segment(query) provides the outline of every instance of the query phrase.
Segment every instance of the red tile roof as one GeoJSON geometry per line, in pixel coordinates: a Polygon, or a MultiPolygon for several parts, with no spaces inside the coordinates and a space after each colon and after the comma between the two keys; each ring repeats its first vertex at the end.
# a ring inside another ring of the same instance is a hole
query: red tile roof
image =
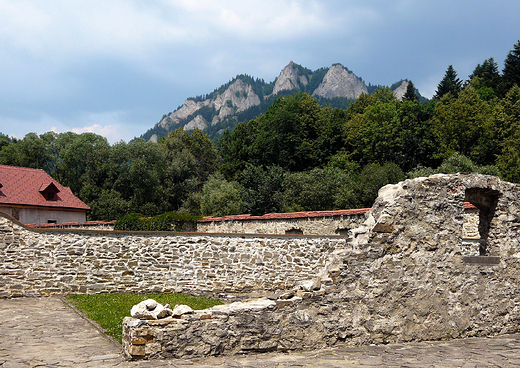
{"type": "Polygon", "coordinates": [[[88,206],[73,194],[70,188],[63,186],[41,169],[37,169],[0,165],[0,204],[36,206],[41,207],[66,208],[73,209],[90,210],[88,206]],[[47,200],[43,193],[48,187],[54,185],[59,192],[56,195],[56,200],[47,200]]]}

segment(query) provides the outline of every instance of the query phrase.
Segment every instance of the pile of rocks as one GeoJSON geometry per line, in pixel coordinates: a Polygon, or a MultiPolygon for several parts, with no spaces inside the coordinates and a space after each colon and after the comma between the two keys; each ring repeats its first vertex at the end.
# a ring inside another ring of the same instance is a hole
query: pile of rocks
{"type": "Polygon", "coordinates": [[[194,312],[192,308],[186,305],[176,305],[172,310],[169,304],[163,305],[159,303],[153,299],[148,299],[133,306],[131,310],[131,317],[142,320],[153,320],[162,319],[168,317],[172,317],[177,318],[185,314],[189,314],[194,312]]]}

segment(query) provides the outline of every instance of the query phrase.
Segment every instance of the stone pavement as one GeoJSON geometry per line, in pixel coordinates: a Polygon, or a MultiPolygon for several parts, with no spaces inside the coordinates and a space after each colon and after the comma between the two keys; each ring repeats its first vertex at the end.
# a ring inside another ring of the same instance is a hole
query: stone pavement
{"type": "Polygon", "coordinates": [[[350,347],[342,346],[318,351],[304,352],[255,354],[224,357],[215,357],[187,360],[153,361],[127,362],[122,358],[119,347],[101,334],[88,322],[77,314],[56,297],[43,298],[0,299],[0,367],[118,367],[123,368],[156,367],[198,368],[203,367],[360,367],[366,368],[375,367],[520,367],[520,334],[488,338],[457,339],[448,341],[395,344],[376,346],[350,347]]]}

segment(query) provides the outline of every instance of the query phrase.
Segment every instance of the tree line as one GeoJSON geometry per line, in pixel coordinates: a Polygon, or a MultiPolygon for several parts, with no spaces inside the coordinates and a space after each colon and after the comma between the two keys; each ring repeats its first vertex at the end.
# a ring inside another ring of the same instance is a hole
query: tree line
{"type": "Polygon", "coordinates": [[[199,129],[190,134],[179,128],[154,143],[142,139],[110,145],[104,137],[91,133],[29,133],[22,139],[12,139],[0,134],[0,163],[42,169],[66,186],[91,207],[90,219],[112,220],[129,213],[141,213],[150,216],[172,211],[183,213],[218,216],[245,213],[257,215],[274,212],[325,210],[370,207],[381,186],[409,178],[437,173],[474,172],[496,175],[505,180],[520,183],[520,40],[508,54],[501,74],[496,62],[491,58],[478,65],[466,81],[460,80],[453,66],[449,66],[431,101],[419,101],[413,83],[409,82],[407,91],[402,101],[396,99],[390,88],[381,87],[371,94],[363,94],[345,109],[322,106],[319,101],[304,92],[278,98],[266,112],[223,133],[216,145],[199,129]]]}

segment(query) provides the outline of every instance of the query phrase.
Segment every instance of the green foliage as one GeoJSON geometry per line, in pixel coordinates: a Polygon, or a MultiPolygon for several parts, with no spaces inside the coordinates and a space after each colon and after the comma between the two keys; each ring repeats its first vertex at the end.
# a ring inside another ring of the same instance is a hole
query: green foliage
{"type": "Polygon", "coordinates": [[[436,106],[435,115],[432,120],[432,126],[433,132],[440,144],[440,148],[439,157],[446,158],[456,152],[469,157],[478,164],[484,164],[492,162],[498,153],[499,147],[494,143],[494,138],[497,133],[495,121],[493,114],[493,103],[482,99],[473,86],[469,84],[460,94],[459,98],[455,99],[445,95],[436,106]]]}
{"type": "Polygon", "coordinates": [[[505,179],[513,182],[520,183],[520,86],[516,85],[508,91],[504,98],[496,108],[495,111],[499,133],[499,138],[501,143],[501,150],[497,160],[497,164],[505,179]]]}
{"type": "Polygon", "coordinates": [[[88,295],[78,294],[67,296],[66,299],[86,316],[94,321],[103,328],[105,333],[121,343],[122,341],[122,322],[124,317],[130,316],[130,311],[133,306],[147,299],[153,299],[163,305],[170,304],[170,306],[185,304],[196,310],[204,309],[223,304],[219,299],[207,298],[192,296],[185,294],[168,294],[102,294],[88,295]]]}
{"type": "Polygon", "coordinates": [[[410,81],[407,86],[406,92],[403,98],[404,100],[413,102],[417,100],[417,93],[414,84],[410,81]]]}
{"type": "Polygon", "coordinates": [[[503,94],[507,93],[514,85],[520,86],[520,39],[514,46],[514,47],[508,54],[504,62],[503,75],[502,77],[503,81],[503,94]]]}
{"type": "Polygon", "coordinates": [[[327,68],[323,67],[313,72],[308,84],[306,87],[306,91],[311,94],[312,94],[322,81],[327,72],[328,72],[329,68],[327,68]]]}
{"type": "Polygon", "coordinates": [[[200,211],[202,215],[218,217],[228,215],[240,214],[242,199],[240,195],[238,186],[236,183],[227,181],[221,173],[218,172],[209,177],[208,181],[203,185],[202,192],[200,199],[200,211]]]}
{"type": "Polygon", "coordinates": [[[434,169],[428,167],[418,166],[407,174],[408,178],[424,177],[440,173],[444,174],[467,173],[478,173],[488,175],[501,176],[501,173],[498,167],[493,165],[488,165],[480,166],[476,164],[469,158],[456,152],[454,154],[443,161],[440,166],[434,169]]]}
{"type": "MultiPolygon", "coordinates": [[[[216,153],[210,141],[199,130],[190,135],[179,133],[173,133],[171,139],[166,139],[164,144],[158,144],[139,139],[128,143],[120,142],[110,147],[104,138],[91,133],[79,135],[67,133],[53,137],[49,134],[40,139],[53,164],[44,167],[50,174],[63,184],[68,186],[84,201],[92,208],[90,219],[112,220],[130,212],[138,212],[153,215],[180,208],[190,191],[202,186],[202,183],[215,168],[217,161],[216,153]]],[[[29,136],[29,140],[35,140],[34,136],[29,136]]]]}
{"type": "Polygon", "coordinates": [[[338,168],[330,167],[323,169],[317,168],[304,172],[287,173],[283,185],[284,189],[282,199],[284,212],[305,211],[330,210],[355,207],[357,203],[354,192],[352,191],[353,181],[347,172],[338,168]]]}
{"type": "Polygon", "coordinates": [[[437,171],[440,173],[452,174],[460,172],[464,172],[468,173],[477,172],[477,165],[474,164],[472,160],[465,156],[456,152],[451,156],[442,162],[437,171]]]}
{"type": "Polygon", "coordinates": [[[462,82],[457,76],[457,74],[452,65],[450,65],[447,70],[444,77],[438,85],[434,98],[439,99],[448,94],[450,94],[454,97],[457,97],[462,88],[462,82]]]}
{"type": "Polygon", "coordinates": [[[496,95],[500,91],[501,83],[501,77],[498,70],[498,66],[493,58],[488,58],[490,59],[485,60],[482,65],[478,64],[469,78],[475,88],[481,95],[485,100],[489,100],[496,95]]]}
{"type": "Polygon", "coordinates": [[[114,230],[135,231],[196,231],[197,220],[201,219],[201,217],[187,214],[183,214],[171,212],[152,217],[147,217],[137,213],[126,214],[117,220],[114,226],[114,230]]]}
{"type": "Polygon", "coordinates": [[[363,95],[351,106],[347,112],[348,119],[344,125],[345,142],[351,153],[351,159],[365,165],[369,163],[376,163],[383,164],[387,162],[393,162],[406,171],[420,164],[430,165],[434,159],[435,146],[430,124],[430,120],[433,114],[433,109],[428,105],[413,101],[398,102],[389,93],[390,89],[383,89],[373,95],[363,95]]]}
{"type": "Polygon", "coordinates": [[[248,164],[239,176],[238,180],[241,185],[241,196],[243,200],[241,211],[247,213],[254,215],[262,215],[268,213],[280,212],[282,208],[280,201],[281,190],[284,179],[285,172],[280,166],[273,166],[265,167],[248,164]]]}
{"type": "Polygon", "coordinates": [[[268,110],[265,115],[261,115],[247,124],[241,123],[232,133],[226,132],[219,141],[219,149],[222,159],[222,171],[228,179],[236,178],[236,173],[245,169],[246,162],[256,166],[279,166],[285,170],[298,171],[309,169],[316,166],[325,164],[328,160],[330,155],[335,153],[342,145],[342,122],[346,115],[330,108],[323,108],[308,93],[298,93],[292,96],[278,98],[268,110]]]}

